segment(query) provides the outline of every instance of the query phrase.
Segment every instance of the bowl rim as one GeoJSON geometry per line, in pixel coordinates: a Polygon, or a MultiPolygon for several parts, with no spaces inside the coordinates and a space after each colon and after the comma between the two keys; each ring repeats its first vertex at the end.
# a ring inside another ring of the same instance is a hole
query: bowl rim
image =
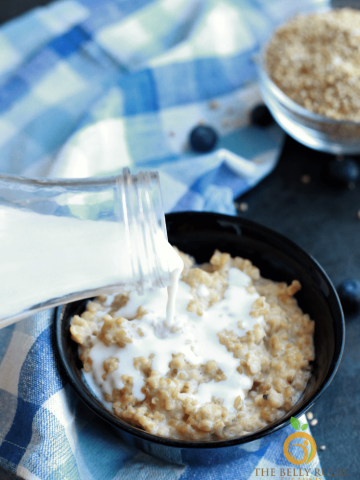
{"type": "MultiPolygon", "coordinates": [[[[273,81],[268,73],[266,66],[266,54],[270,43],[278,27],[272,31],[272,32],[267,40],[261,46],[256,62],[261,85],[269,90],[279,102],[289,109],[301,116],[317,122],[340,126],[355,127],[360,126],[360,120],[359,122],[348,120],[338,120],[318,114],[307,109],[294,101],[281,90],[273,81]]],[[[285,21],[282,25],[286,23],[285,21]]]]}
{"type": "MultiPolygon", "coordinates": [[[[290,424],[290,419],[287,414],[277,421],[255,432],[243,436],[224,440],[203,442],[170,439],[150,434],[119,419],[105,408],[97,405],[100,401],[93,394],[88,395],[78,383],[77,378],[73,374],[67,361],[66,354],[63,348],[61,335],[63,318],[66,313],[66,307],[70,304],[66,304],[56,308],[54,333],[55,339],[56,353],[68,381],[84,403],[95,413],[108,423],[115,427],[143,440],[162,445],[176,448],[205,449],[222,448],[250,443],[274,433],[290,424]]],[[[263,234],[269,235],[274,239],[287,244],[294,252],[306,257],[322,276],[337,307],[337,311],[331,317],[340,319],[339,327],[342,337],[335,336],[334,352],[330,368],[325,378],[317,390],[302,406],[299,410],[293,413],[297,418],[302,415],[321,397],[332,381],[339,367],[343,353],[345,341],[345,321],[340,301],[335,288],[325,271],[314,258],[291,240],[277,232],[256,222],[240,217],[233,216],[210,212],[201,212],[186,211],[166,214],[166,220],[175,219],[185,215],[225,220],[253,230],[254,232],[259,231],[263,234]]]]}

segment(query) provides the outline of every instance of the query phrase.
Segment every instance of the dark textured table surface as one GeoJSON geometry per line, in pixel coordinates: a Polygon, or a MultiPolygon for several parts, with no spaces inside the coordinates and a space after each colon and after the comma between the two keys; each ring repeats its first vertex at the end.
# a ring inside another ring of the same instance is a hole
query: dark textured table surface
{"type": "MultiPolygon", "coordinates": [[[[240,200],[248,203],[248,210],[241,215],[271,228],[288,237],[316,258],[326,271],[335,285],[347,278],[352,277],[360,278],[360,221],[357,214],[360,209],[360,185],[352,189],[339,189],[331,187],[324,182],[322,173],[331,156],[310,150],[287,137],[279,163],[274,172],[254,189],[240,200]],[[309,175],[311,181],[305,185],[301,180],[302,175],[309,175]]],[[[346,468],[348,479],[357,480],[360,476],[360,314],[346,317],[346,342],[343,358],[334,380],[325,393],[311,410],[319,423],[311,429],[318,446],[325,445],[327,449],[318,452],[324,469],[328,469],[327,478],[331,478],[331,467],[334,477],[337,469],[346,468]]]]}
{"type": "MultiPolygon", "coordinates": [[[[328,186],[322,179],[322,172],[331,156],[310,150],[287,137],[279,163],[274,172],[249,193],[242,197],[241,201],[248,203],[248,210],[241,215],[271,228],[290,238],[318,260],[336,285],[341,281],[350,277],[360,278],[360,221],[357,215],[360,208],[360,184],[354,189],[338,189],[328,186]],[[302,175],[310,175],[310,183],[302,183],[301,179],[302,175]]],[[[311,429],[318,446],[325,445],[326,449],[319,453],[326,478],[330,479],[345,469],[349,480],[360,480],[360,314],[346,318],[346,341],[344,355],[336,377],[328,389],[311,410],[319,423],[311,429]]],[[[2,3],[0,11],[0,24],[24,12],[33,6],[47,4],[49,0],[13,0],[2,3]]],[[[5,478],[0,469],[1,478],[5,478]]]]}

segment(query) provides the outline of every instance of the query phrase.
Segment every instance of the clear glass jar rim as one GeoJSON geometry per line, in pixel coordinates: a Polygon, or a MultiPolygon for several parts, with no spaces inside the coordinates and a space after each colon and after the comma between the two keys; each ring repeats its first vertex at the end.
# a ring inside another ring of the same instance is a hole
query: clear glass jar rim
{"type": "MultiPolygon", "coordinates": [[[[50,187],[52,186],[59,187],[94,186],[110,186],[116,184],[118,178],[122,178],[122,174],[110,176],[98,177],[74,178],[65,179],[63,178],[53,178],[31,177],[7,174],[0,174],[0,181],[10,182],[22,184],[26,184],[36,186],[46,186],[50,187]]],[[[149,171],[150,179],[158,179],[159,177],[158,172],[154,171],[149,171]]],[[[136,177],[138,173],[131,173],[132,176],[136,177]]]]}

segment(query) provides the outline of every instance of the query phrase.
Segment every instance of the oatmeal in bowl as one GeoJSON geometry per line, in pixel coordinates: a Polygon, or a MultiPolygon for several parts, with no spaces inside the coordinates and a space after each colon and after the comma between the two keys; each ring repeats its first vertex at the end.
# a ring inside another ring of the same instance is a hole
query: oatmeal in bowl
{"type": "Polygon", "coordinates": [[[266,228],[240,218],[217,214],[188,212],[167,215],[167,226],[170,243],[178,246],[184,265],[179,284],[174,319],[169,322],[166,315],[166,290],[140,297],[134,291],[70,304],[58,312],[56,330],[58,349],[70,383],[87,405],[116,428],[124,439],[151,454],[178,463],[198,463],[201,450],[201,463],[226,461],[239,457],[242,447],[258,450],[271,442],[271,434],[288,424],[291,416],[299,416],[309,408],[332,380],[341,358],[344,336],[342,312],[334,289],[326,275],[315,261],[290,241],[266,228]]]}
{"type": "Polygon", "coordinates": [[[314,322],[299,307],[293,295],[302,287],[296,279],[289,285],[262,278],[258,269],[248,260],[215,250],[209,263],[197,266],[193,257],[180,252],[184,265],[179,285],[174,318],[169,322],[166,316],[167,289],[159,289],[140,297],[135,291],[100,297],[88,303],[85,312],[72,318],[70,330],[72,339],[80,345],[79,351],[84,367],[85,379],[96,386],[100,397],[116,416],[152,434],[174,439],[197,441],[211,441],[239,437],[263,428],[282,417],[296,402],[304,390],[310,375],[310,363],[315,357],[313,340],[314,322]]]}

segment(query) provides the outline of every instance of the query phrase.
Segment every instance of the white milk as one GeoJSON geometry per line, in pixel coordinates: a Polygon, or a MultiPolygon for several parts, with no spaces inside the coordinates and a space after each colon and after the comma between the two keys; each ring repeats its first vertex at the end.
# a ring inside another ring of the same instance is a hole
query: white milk
{"type": "MultiPolygon", "coordinates": [[[[114,285],[135,285],[130,262],[131,258],[126,240],[124,226],[120,223],[105,221],[80,220],[73,218],[38,214],[31,211],[0,206],[0,266],[1,271],[0,282],[1,299],[0,306],[0,327],[6,325],[9,318],[25,312],[37,305],[58,298],[57,304],[62,303],[61,298],[76,292],[85,292],[80,298],[86,297],[86,291],[114,285]]],[[[167,241],[160,229],[154,240],[159,243],[162,254],[160,261],[165,273],[169,268],[175,278],[182,269],[182,260],[167,241]]],[[[138,245],[140,263],[145,271],[151,268],[151,260],[147,257],[142,245],[138,245]]],[[[130,243],[139,243],[135,232],[130,231],[130,243]]]]}
{"type": "MultiPolygon", "coordinates": [[[[226,381],[204,383],[200,385],[196,396],[199,406],[211,401],[212,397],[225,399],[223,405],[230,411],[234,410],[234,401],[238,395],[245,399],[245,394],[252,386],[252,380],[236,370],[240,362],[219,341],[217,333],[225,329],[232,330],[240,336],[245,335],[247,330],[252,330],[255,324],[263,321],[263,317],[253,318],[250,314],[252,304],[260,296],[256,293],[250,294],[245,290],[250,281],[249,277],[238,269],[229,269],[229,285],[223,300],[209,308],[202,317],[187,311],[187,306],[192,297],[189,286],[180,280],[175,303],[175,312],[173,322],[169,322],[166,315],[167,295],[166,288],[140,296],[135,292],[131,292],[128,303],[116,312],[115,316],[121,316],[132,319],[141,304],[148,313],[139,320],[132,320],[127,326],[121,325],[134,341],[121,348],[116,345],[107,347],[94,336],[92,340],[94,345],[90,352],[92,362],[92,371],[84,374],[86,379],[102,387],[103,391],[111,395],[113,388],[120,389],[124,387],[121,377],[124,373],[134,378],[133,393],[140,402],[145,398],[141,390],[144,385],[144,377],[134,366],[134,358],[142,356],[146,358],[151,354],[155,355],[152,362],[152,369],[164,376],[169,370],[169,363],[172,359],[172,354],[182,352],[191,364],[203,364],[214,359],[227,377],[226,381]],[[119,361],[119,369],[107,375],[106,381],[101,377],[105,373],[102,362],[109,357],[116,357],[119,361]],[[136,331],[139,326],[144,335],[141,337],[136,331]],[[178,331],[173,332],[172,325],[177,327],[178,331]],[[240,320],[243,329],[237,328],[240,320]]],[[[200,285],[199,290],[205,296],[207,288],[200,285]]]]}

